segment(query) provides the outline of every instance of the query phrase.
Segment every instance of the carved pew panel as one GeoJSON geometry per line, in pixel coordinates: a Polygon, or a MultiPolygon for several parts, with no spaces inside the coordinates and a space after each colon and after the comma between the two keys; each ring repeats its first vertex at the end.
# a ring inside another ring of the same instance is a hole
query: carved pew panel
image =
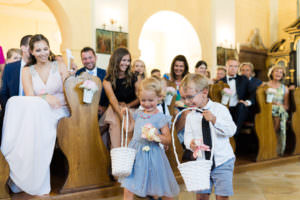
{"type": "Polygon", "coordinates": [[[296,88],[294,92],[294,99],[296,110],[292,115],[292,127],[295,134],[296,142],[295,149],[293,153],[296,154],[300,154],[300,88],[296,88]]]}
{"type": "Polygon", "coordinates": [[[8,187],[7,187],[6,183],[9,177],[9,168],[8,164],[5,159],[1,151],[0,152],[0,199],[11,199],[8,191],[8,187]]]}
{"type": "MultiPolygon", "coordinates": [[[[219,102],[220,104],[222,97],[221,91],[225,88],[230,88],[228,87],[230,86],[222,81],[218,81],[220,82],[210,85],[209,90],[209,97],[212,101],[219,102]]],[[[230,139],[230,142],[234,152],[235,152],[236,148],[236,144],[234,139],[232,136],[230,139]]]]}
{"type": "Polygon", "coordinates": [[[258,154],[256,160],[259,161],[267,160],[272,159],[278,157],[277,154],[276,150],[277,146],[277,139],[274,127],[272,116],[272,104],[270,103],[266,103],[266,96],[265,92],[268,87],[267,85],[266,85],[258,87],[256,92],[257,104],[258,102],[260,112],[255,115],[255,128],[258,139],[259,145],[258,154]]]}
{"type": "Polygon", "coordinates": [[[113,185],[109,177],[109,167],[110,163],[109,154],[100,136],[100,132],[98,124],[98,103],[100,98],[101,82],[99,78],[91,76],[85,73],[78,77],[71,77],[65,81],[64,88],[65,96],[71,112],[71,117],[61,119],[59,122],[57,131],[58,143],[68,162],[68,174],[66,182],[60,192],[62,193],[78,191],[86,189],[113,185]],[[86,104],[82,102],[83,94],[83,89],[77,87],[83,82],[81,81],[91,79],[97,83],[99,90],[94,95],[92,104],[86,104]]]}

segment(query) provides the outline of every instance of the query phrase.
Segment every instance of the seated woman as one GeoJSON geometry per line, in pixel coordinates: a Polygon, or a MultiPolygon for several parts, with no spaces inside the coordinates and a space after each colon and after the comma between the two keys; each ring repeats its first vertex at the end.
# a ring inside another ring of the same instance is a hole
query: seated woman
{"type": "MultiPolygon", "coordinates": [[[[170,73],[170,77],[165,77],[168,81],[169,79],[168,85],[170,86],[174,86],[177,91],[177,94],[176,101],[180,101],[180,97],[179,88],[181,81],[188,72],[189,74],[189,66],[186,58],[182,55],[177,55],[173,60],[171,66],[170,73]]],[[[176,103],[180,105],[177,107],[183,106],[183,103],[176,103]]]]}
{"type": "MultiPolygon", "coordinates": [[[[177,90],[177,94],[175,106],[179,109],[183,108],[184,104],[180,97],[179,88],[181,81],[185,76],[185,75],[189,73],[189,66],[186,58],[182,55],[177,55],[173,60],[171,65],[170,74],[170,78],[168,82],[167,81],[168,86],[173,86],[177,90]]],[[[184,132],[185,120],[187,112],[184,112],[178,120],[176,124],[176,128],[178,135],[178,136],[180,143],[183,143],[184,138],[183,136],[184,132]]]]}
{"type": "Polygon", "coordinates": [[[283,157],[285,149],[286,145],[286,123],[288,116],[287,109],[288,111],[289,105],[288,96],[289,92],[288,87],[283,84],[285,75],[285,68],[281,66],[277,65],[276,65],[269,69],[268,76],[269,80],[266,84],[270,87],[275,89],[276,91],[272,103],[272,113],[275,131],[277,135],[278,141],[277,153],[283,157]]]}
{"type": "Polygon", "coordinates": [[[50,193],[50,164],[52,157],[56,139],[56,131],[58,120],[69,115],[63,92],[63,81],[69,75],[64,64],[50,61],[49,59],[50,55],[49,42],[43,35],[38,34],[33,36],[29,42],[30,52],[30,60],[26,67],[22,70],[22,80],[24,91],[26,96],[16,96],[9,99],[6,106],[6,110],[3,125],[3,136],[1,150],[9,165],[10,169],[10,176],[9,185],[14,192],[18,192],[23,191],[32,195],[44,195],[50,193]]]}
{"type": "Polygon", "coordinates": [[[138,82],[136,77],[131,71],[131,56],[129,52],[126,48],[117,48],[113,53],[110,59],[109,64],[107,71],[106,77],[104,78],[103,85],[106,95],[100,102],[101,106],[108,106],[106,111],[100,120],[100,127],[109,126],[109,131],[111,143],[111,148],[119,147],[121,143],[121,137],[120,135],[122,115],[121,110],[123,107],[132,108],[136,108],[139,104],[139,100],[137,99],[136,92],[138,82]]]}
{"type": "Polygon", "coordinates": [[[135,75],[140,77],[141,79],[142,80],[146,78],[146,68],[145,64],[142,60],[138,59],[134,61],[132,67],[132,71],[135,75]]]}

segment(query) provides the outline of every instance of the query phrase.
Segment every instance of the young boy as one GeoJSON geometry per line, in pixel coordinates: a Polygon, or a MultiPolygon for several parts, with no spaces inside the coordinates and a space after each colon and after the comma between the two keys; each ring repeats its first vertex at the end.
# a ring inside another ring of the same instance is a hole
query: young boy
{"type": "MultiPolygon", "coordinates": [[[[221,104],[211,101],[208,97],[209,86],[208,83],[208,79],[199,74],[188,74],[182,81],[180,87],[180,94],[186,105],[190,107],[196,107],[204,111],[202,113],[193,111],[187,114],[184,137],[184,143],[187,149],[194,151],[196,151],[197,147],[196,143],[198,143],[197,139],[203,138],[205,142],[203,127],[209,122],[212,124],[207,126],[214,140],[213,152],[209,152],[208,156],[203,153],[202,158],[197,159],[204,159],[204,156],[209,159],[209,154],[213,153],[213,164],[210,176],[211,178],[211,186],[214,185],[216,198],[218,200],[226,200],[233,195],[233,187],[232,182],[235,157],[229,141],[229,138],[233,136],[236,131],[236,126],[227,108],[221,104]]],[[[197,200],[208,200],[211,192],[211,187],[210,190],[200,191],[197,192],[197,200]]]]}

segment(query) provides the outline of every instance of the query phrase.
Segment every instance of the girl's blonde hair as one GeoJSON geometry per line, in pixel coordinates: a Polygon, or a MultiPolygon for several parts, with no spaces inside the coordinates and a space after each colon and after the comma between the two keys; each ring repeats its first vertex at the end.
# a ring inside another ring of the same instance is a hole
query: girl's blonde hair
{"type": "Polygon", "coordinates": [[[158,97],[162,97],[163,95],[163,89],[161,81],[160,82],[157,78],[149,77],[151,78],[147,78],[141,81],[141,82],[138,89],[138,96],[140,95],[143,90],[145,90],[154,91],[155,93],[158,97]]]}
{"type": "Polygon", "coordinates": [[[283,71],[283,76],[281,80],[279,81],[283,82],[285,80],[286,72],[285,67],[283,66],[278,65],[274,65],[269,69],[268,74],[268,76],[269,80],[273,80],[273,75],[272,74],[274,70],[278,69],[282,69],[283,71]]]}

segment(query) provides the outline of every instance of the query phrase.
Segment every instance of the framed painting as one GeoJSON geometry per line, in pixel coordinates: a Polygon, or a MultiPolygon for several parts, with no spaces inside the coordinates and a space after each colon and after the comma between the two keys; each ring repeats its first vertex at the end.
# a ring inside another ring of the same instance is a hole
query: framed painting
{"type": "Polygon", "coordinates": [[[128,46],[128,33],[120,32],[113,32],[113,46],[112,51],[113,51],[118,48],[121,47],[123,47],[127,48],[128,46]]]}
{"type": "Polygon", "coordinates": [[[111,54],[112,50],[112,32],[110,31],[100,29],[96,29],[96,53],[107,54],[111,54]]]}
{"type": "Polygon", "coordinates": [[[217,47],[217,65],[224,66],[226,65],[226,61],[231,58],[233,58],[238,59],[238,55],[236,49],[222,48],[224,47],[217,47]]]}

